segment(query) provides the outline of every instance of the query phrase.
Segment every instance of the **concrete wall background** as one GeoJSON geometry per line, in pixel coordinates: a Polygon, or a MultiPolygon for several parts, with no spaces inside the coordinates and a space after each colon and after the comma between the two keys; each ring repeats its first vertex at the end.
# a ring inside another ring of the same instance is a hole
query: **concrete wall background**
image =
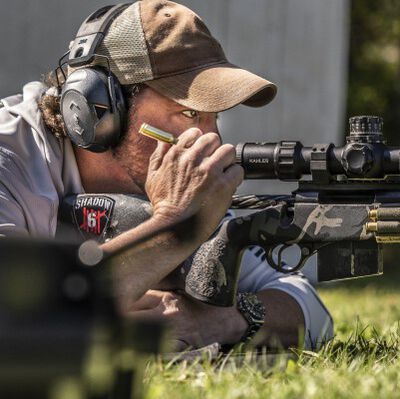
{"type": "MultiPolygon", "coordinates": [[[[341,143],[345,102],[348,41],[349,0],[181,0],[199,14],[222,44],[228,57],[232,62],[261,75],[278,84],[279,92],[273,103],[265,108],[256,109],[240,106],[221,115],[220,125],[224,140],[234,143],[242,141],[275,141],[283,139],[300,139],[306,144],[317,142],[332,142],[341,143]]],[[[20,91],[23,83],[36,79],[56,65],[59,57],[64,53],[83,19],[96,9],[114,1],[74,0],[65,1],[55,0],[16,0],[12,2],[0,0],[0,98],[20,91]]],[[[241,192],[288,192],[293,186],[286,183],[274,182],[265,183],[247,182],[241,188],[241,192]]]]}
{"type": "MultiPolygon", "coordinates": [[[[284,139],[296,139],[308,144],[330,142],[339,144],[343,141],[344,116],[346,92],[349,24],[349,0],[180,0],[201,16],[215,36],[220,40],[230,61],[261,75],[278,84],[279,90],[276,98],[268,107],[256,109],[240,106],[221,114],[220,127],[224,140],[235,144],[242,141],[276,141],[284,139]]],[[[19,92],[25,82],[40,79],[41,75],[55,67],[60,56],[65,52],[85,17],[101,6],[118,2],[111,0],[29,0],[0,0],[0,98],[19,92]]],[[[272,181],[246,181],[238,190],[243,193],[285,193],[295,188],[294,184],[272,181]]],[[[310,279],[315,280],[315,259],[311,259],[304,270],[310,279]]]]}

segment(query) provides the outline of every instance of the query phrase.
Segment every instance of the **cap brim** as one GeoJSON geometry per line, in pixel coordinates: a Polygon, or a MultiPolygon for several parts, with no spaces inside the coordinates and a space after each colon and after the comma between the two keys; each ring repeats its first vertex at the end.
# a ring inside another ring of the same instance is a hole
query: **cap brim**
{"type": "Polygon", "coordinates": [[[194,110],[206,112],[220,112],[231,108],[239,104],[243,104],[253,107],[260,107],[269,103],[276,96],[277,88],[275,84],[252,73],[229,63],[223,63],[191,71],[172,76],[165,77],[145,82],[145,83],[156,91],[178,103],[194,110]]]}

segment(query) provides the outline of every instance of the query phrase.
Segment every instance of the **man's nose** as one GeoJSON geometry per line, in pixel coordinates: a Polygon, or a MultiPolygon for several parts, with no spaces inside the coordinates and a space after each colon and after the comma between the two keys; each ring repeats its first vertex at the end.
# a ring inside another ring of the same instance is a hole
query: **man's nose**
{"type": "Polygon", "coordinates": [[[217,123],[216,115],[211,114],[201,118],[200,123],[198,127],[205,133],[212,132],[216,133],[220,135],[217,123]]]}

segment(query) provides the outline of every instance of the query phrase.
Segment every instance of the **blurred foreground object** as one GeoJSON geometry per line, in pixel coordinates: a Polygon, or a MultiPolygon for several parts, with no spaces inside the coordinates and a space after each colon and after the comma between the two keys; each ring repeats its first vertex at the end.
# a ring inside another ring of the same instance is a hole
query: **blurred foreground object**
{"type": "Polygon", "coordinates": [[[113,296],[110,270],[100,262],[89,267],[80,260],[93,258],[87,252],[95,247],[79,251],[79,246],[54,242],[2,239],[0,243],[1,262],[0,277],[0,315],[1,321],[0,344],[0,397],[5,398],[134,398],[142,397],[142,371],[148,354],[160,352],[162,330],[161,325],[154,322],[130,322],[117,314],[113,296]]]}

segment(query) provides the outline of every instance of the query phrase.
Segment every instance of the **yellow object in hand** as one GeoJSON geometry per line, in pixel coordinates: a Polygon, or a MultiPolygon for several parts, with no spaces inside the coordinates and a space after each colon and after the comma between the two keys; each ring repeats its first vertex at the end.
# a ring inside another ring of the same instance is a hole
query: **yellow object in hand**
{"type": "Polygon", "coordinates": [[[170,133],[164,131],[160,129],[154,127],[146,123],[142,123],[142,124],[139,130],[139,133],[146,136],[154,139],[160,141],[170,144],[176,144],[178,141],[178,139],[170,133]]]}

